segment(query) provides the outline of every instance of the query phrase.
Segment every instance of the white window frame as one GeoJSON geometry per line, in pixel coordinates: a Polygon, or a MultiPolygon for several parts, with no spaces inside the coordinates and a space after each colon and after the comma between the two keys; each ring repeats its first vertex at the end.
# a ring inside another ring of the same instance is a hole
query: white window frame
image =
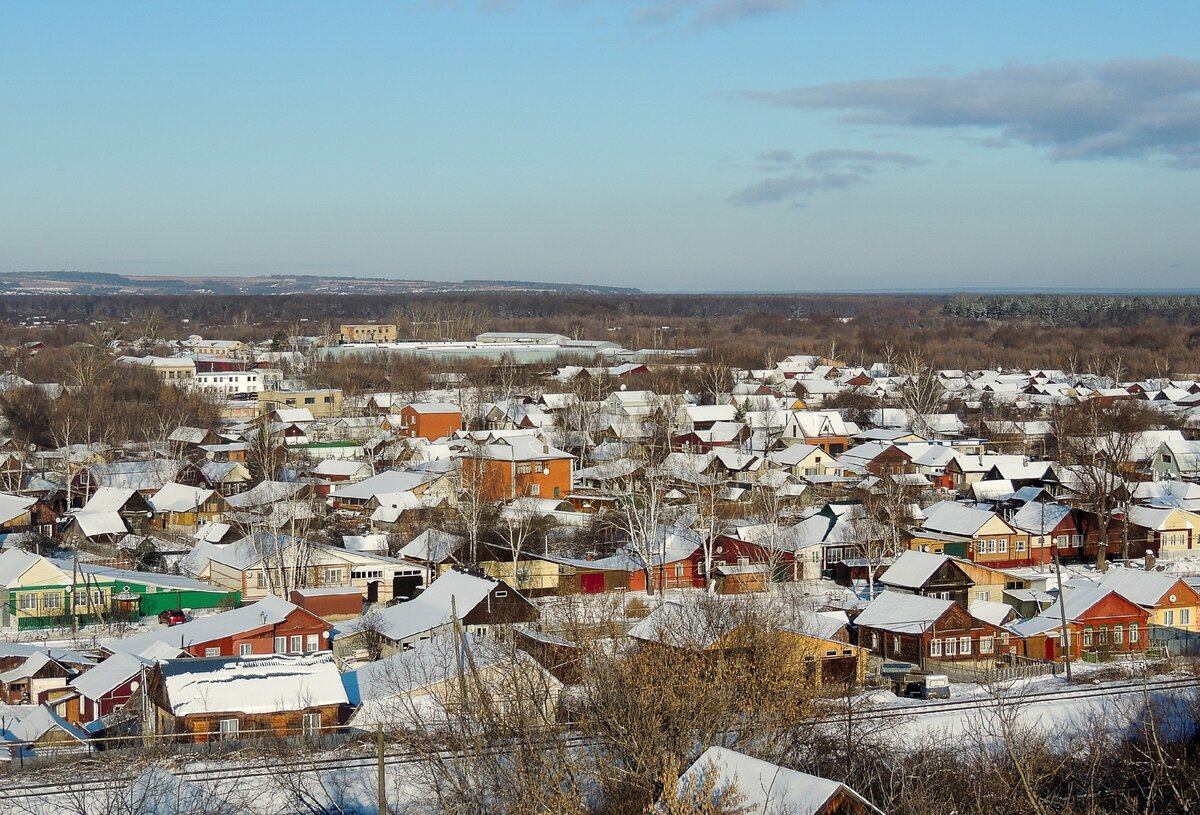
{"type": "Polygon", "coordinates": [[[1130,623],[1128,629],[1129,639],[1130,645],[1139,642],[1140,634],[1140,629],[1137,623],[1130,623]]]}
{"type": "Polygon", "coordinates": [[[239,644],[239,656],[251,656],[253,653],[253,643],[245,642],[239,644]]]}
{"type": "Polygon", "coordinates": [[[942,654],[942,644],[940,639],[932,638],[930,641],[930,657],[940,657],[942,654]]]}
{"type": "Polygon", "coordinates": [[[322,728],[321,721],[321,714],[318,712],[307,712],[302,715],[302,733],[306,736],[319,736],[322,728]]]}
{"type": "Polygon", "coordinates": [[[972,639],[967,635],[966,637],[960,637],[959,642],[959,654],[963,656],[972,654],[972,639]]]}
{"type": "Polygon", "coordinates": [[[286,636],[275,636],[273,644],[273,653],[280,654],[287,653],[287,646],[288,642],[286,636]]]}
{"type": "Polygon", "coordinates": [[[204,648],[204,656],[207,658],[217,657],[221,656],[220,650],[221,651],[220,647],[213,647],[212,646],[204,648]]]}
{"type": "Polygon", "coordinates": [[[1124,645],[1124,625],[1117,623],[1113,625],[1112,635],[1114,644],[1119,645],[1124,645]]]}
{"type": "Polygon", "coordinates": [[[219,738],[222,740],[237,740],[239,737],[240,724],[238,719],[234,718],[219,719],[218,729],[219,727],[219,738]]]}
{"type": "Polygon", "coordinates": [[[312,653],[319,650],[319,635],[315,634],[308,634],[306,637],[306,653],[312,653]]]}
{"type": "Polygon", "coordinates": [[[958,640],[952,637],[948,637],[944,639],[943,648],[943,652],[946,657],[952,657],[957,655],[957,648],[958,640]]]}
{"type": "Polygon", "coordinates": [[[18,606],[18,611],[36,611],[39,607],[40,595],[35,592],[23,592],[19,595],[18,606]]]}
{"type": "Polygon", "coordinates": [[[304,640],[303,635],[290,635],[289,648],[288,653],[303,653],[303,646],[304,640]]]}
{"type": "Polygon", "coordinates": [[[990,654],[994,653],[995,647],[994,638],[991,636],[988,636],[979,638],[979,654],[990,654]]]}

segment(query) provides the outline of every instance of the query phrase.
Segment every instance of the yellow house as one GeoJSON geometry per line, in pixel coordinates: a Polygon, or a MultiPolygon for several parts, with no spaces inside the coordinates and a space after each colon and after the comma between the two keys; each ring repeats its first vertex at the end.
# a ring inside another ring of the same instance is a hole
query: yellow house
{"type": "Polygon", "coordinates": [[[342,415],[342,407],[343,395],[341,389],[312,389],[314,390],[292,391],[264,390],[257,395],[260,412],[267,413],[277,409],[298,408],[307,408],[314,418],[328,418],[342,415]]]}

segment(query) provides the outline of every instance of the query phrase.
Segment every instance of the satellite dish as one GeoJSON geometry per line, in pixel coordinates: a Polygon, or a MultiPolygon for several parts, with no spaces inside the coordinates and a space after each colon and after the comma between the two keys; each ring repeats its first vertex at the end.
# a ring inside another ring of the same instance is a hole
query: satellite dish
{"type": "Polygon", "coordinates": [[[549,476],[550,474],[550,470],[548,466],[544,467],[542,472],[544,476],[549,476]]]}

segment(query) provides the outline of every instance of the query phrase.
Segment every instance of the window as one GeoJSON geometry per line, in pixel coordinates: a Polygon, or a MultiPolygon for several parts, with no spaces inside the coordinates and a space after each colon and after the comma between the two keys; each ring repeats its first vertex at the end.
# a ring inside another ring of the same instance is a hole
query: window
{"type": "Polygon", "coordinates": [[[960,655],[969,655],[972,651],[972,641],[970,637],[961,637],[959,641],[959,651],[960,655]]]}
{"type": "Polygon", "coordinates": [[[990,597],[990,593],[988,590],[976,591],[976,600],[980,602],[985,602],[989,601],[990,597]]]}
{"type": "Polygon", "coordinates": [[[380,569],[356,569],[352,571],[352,579],[363,579],[367,580],[382,579],[383,575],[383,571],[380,569]]]}
{"type": "Polygon", "coordinates": [[[1128,628],[1129,638],[1129,642],[1132,644],[1139,642],[1139,626],[1135,623],[1130,623],[1128,628]]]}
{"type": "Polygon", "coordinates": [[[319,735],[321,727],[321,718],[320,713],[314,712],[303,714],[302,723],[302,731],[305,736],[315,736],[319,735]]]}
{"type": "Polygon", "coordinates": [[[942,645],[941,640],[935,638],[930,640],[930,656],[936,657],[942,655],[942,645]]]}
{"type": "Polygon", "coordinates": [[[46,610],[52,612],[56,612],[61,610],[63,606],[63,593],[57,592],[48,592],[43,595],[43,605],[46,610]]]}
{"type": "Polygon", "coordinates": [[[1024,552],[1026,549],[1026,541],[1022,539],[1015,540],[1015,551],[1020,552],[1024,552]]]}
{"type": "Polygon", "coordinates": [[[204,657],[217,657],[221,656],[219,647],[206,647],[204,653],[204,657]]]}
{"type": "Polygon", "coordinates": [[[979,650],[980,654],[990,654],[994,652],[994,638],[989,636],[990,637],[981,637],[979,641],[979,650]]]}
{"type": "Polygon", "coordinates": [[[238,719],[234,718],[228,719],[221,719],[219,723],[220,740],[235,740],[238,738],[239,724],[238,719]]]}
{"type": "Polygon", "coordinates": [[[892,650],[894,654],[899,653],[901,649],[901,641],[899,635],[893,635],[892,650]]]}
{"type": "Polygon", "coordinates": [[[682,562],[675,564],[674,570],[676,578],[682,578],[684,575],[684,566],[682,562]]]}
{"type": "Polygon", "coordinates": [[[274,653],[281,654],[287,652],[287,638],[285,637],[278,636],[274,638],[274,653]]]}
{"type": "Polygon", "coordinates": [[[88,608],[88,594],[86,590],[74,592],[74,599],[73,603],[76,609],[88,608]]]}
{"type": "Polygon", "coordinates": [[[1078,548],[1082,546],[1083,542],[1083,536],[1079,534],[1075,534],[1072,538],[1072,547],[1078,548]]]}
{"type": "Polygon", "coordinates": [[[290,653],[302,653],[303,643],[303,635],[292,635],[290,639],[290,653]]]}
{"type": "Polygon", "coordinates": [[[304,405],[315,405],[316,401],[316,397],[304,397],[304,405]]]}
{"type": "Polygon", "coordinates": [[[258,571],[256,574],[256,587],[260,589],[264,589],[268,587],[267,574],[265,571],[258,571]]]}
{"type": "Polygon", "coordinates": [[[1184,626],[1190,625],[1191,621],[1191,609],[1179,609],[1179,613],[1178,617],[1179,621],[1179,625],[1184,626]]]}
{"type": "Polygon", "coordinates": [[[1106,646],[1108,643],[1108,636],[1109,632],[1107,626],[1099,626],[1099,646],[1106,646]]]}
{"type": "Polygon", "coordinates": [[[528,462],[522,462],[516,464],[516,475],[528,475],[532,473],[532,464],[528,462]]]}
{"type": "Polygon", "coordinates": [[[1124,627],[1120,624],[1114,624],[1113,629],[1113,640],[1115,644],[1120,645],[1124,643],[1124,627]]]}
{"type": "Polygon", "coordinates": [[[749,557],[738,557],[736,565],[740,567],[749,566],[749,557]]]}
{"type": "Polygon", "coordinates": [[[326,584],[332,584],[337,585],[343,583],[343,570],[341,567],[333,568],[328,567],[323,569],[322,578],[322,582],[326,584]]]}
{"type": "Polygon", "coordinates": [[[997,542],[997,546],[998,552],[1002,553],[1006,553],[1008,549],[1008,539],[999,539],[997,542]]]}
{"type": "Polygon", "coordinates": [[[35,611],[38,607],[38,594],[26,592],[19,595],[19,610],[24,611],[35,611]]]}
{"type": "Polygon", "coordinates": [[[1090,648],[1093,644],[1093,629],[1090,627],[1085,627],[1083,633],[1083,645],[1090,648]]]}
{"type": "Polygon", "coordinates": [[[310,634],[306,636],[306,652],[315,652],[319,650],[319,636],[315,634],[310,634]]]}
{"type": "Polygon", "coordinates": [[[498,599],[501,598],[506,598],[508,595],[508,591],[501,590],[494,592],[493,596],[498,599]]]}
{"type": "Polygon", "coordinates": [[[880,636],[879,632],[872,631],[872,648],[877,651],[880,649],[880,636]]]}
{"type": "Polygon", "coordinates": [[[1175,622],[1175,613],[1174,609],[1168,609],[1163,612],[1163,624],[1166,626],[1174,626],[1175,622]]]}
{"type": "Polygon", "coordinates": [[[948,638],[944,640],[943,650],[947,657],[955,656],[957,653],[957,640],[953,638],[948,638]]]}
{"type": "Polygon", "coordinates": [[[240,643],[239,646],[239,656],[248,656],[252,655],[253,647],[251,643],[240,643]]]}
{"type": "Polygon", "coordinates": [[[528,496],[540,496],[540,484],[530,484],[528,490],[528,496]]]}

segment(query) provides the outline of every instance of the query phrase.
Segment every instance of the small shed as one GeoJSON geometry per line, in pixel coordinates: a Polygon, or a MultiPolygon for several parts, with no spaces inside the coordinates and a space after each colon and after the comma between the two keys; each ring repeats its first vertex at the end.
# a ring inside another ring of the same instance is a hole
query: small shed
{"type": "Polygon", "coordinates": [[[353,586],[337,587],[295,589],[290,592],[290,599],[292,603],[326,620],[347,619],[359,616],[363,613],[363,595],[361,590],[353,586]]]}

